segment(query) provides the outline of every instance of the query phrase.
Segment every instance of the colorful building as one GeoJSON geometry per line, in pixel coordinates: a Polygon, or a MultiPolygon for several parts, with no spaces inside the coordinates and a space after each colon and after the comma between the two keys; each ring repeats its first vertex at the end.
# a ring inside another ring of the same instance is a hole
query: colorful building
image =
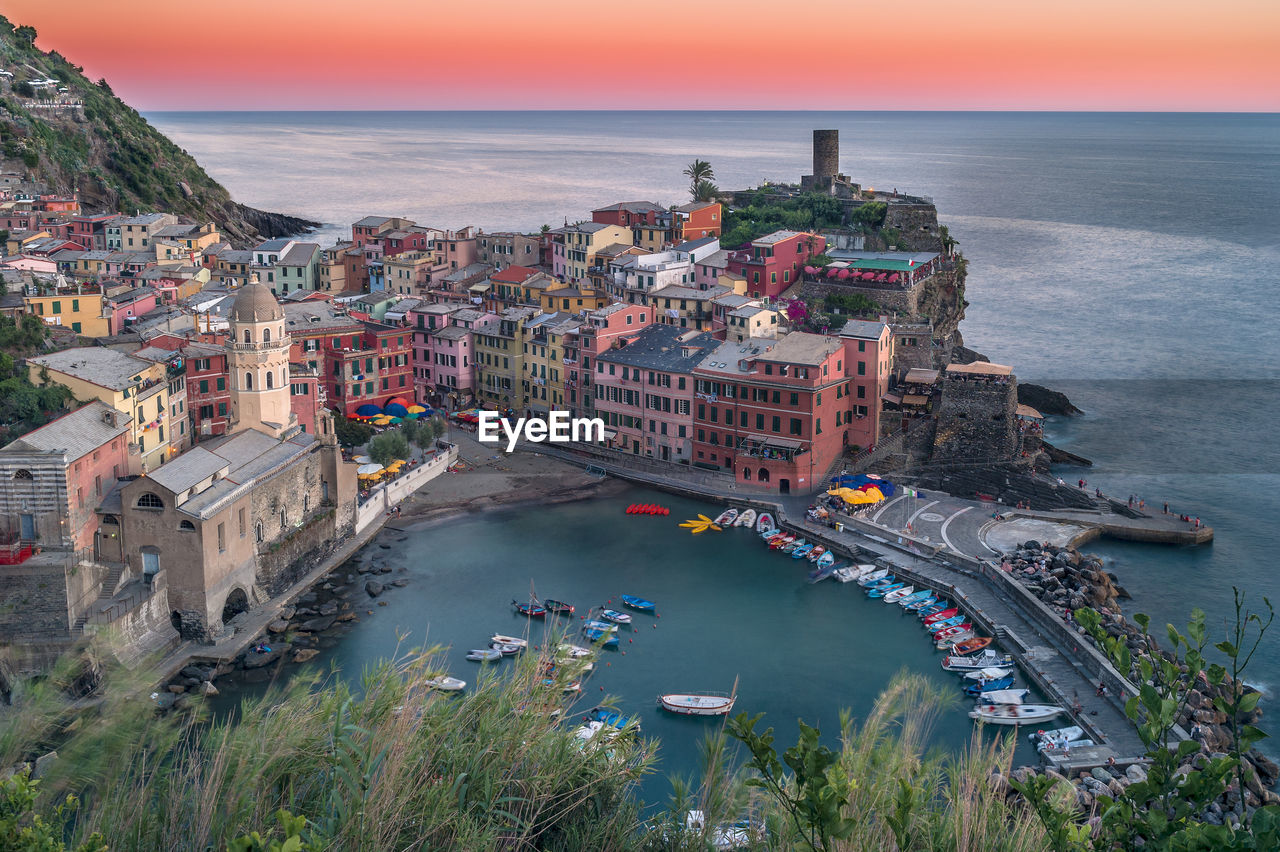
{"type": "Polygon", "coordinates": [[[804,265],[811,256],[822,253],[826,245],[826,239],[820,235],[804,232],[780,230],[754,240],[748,250],[730,252],[726,271],[741,275],[747,280],[747,292],[754,297],[775,298],[801,279],[804,265]]]}
{"type": "Polygon", "coordinates": [[[845,419],[846,442],[850,447],[867,448],[875,445],[880,437],[883,399],[888,392],[892,368],[894,348],[890,327],[883,321],[849,320],[838,334],[844,346],[846,370],[849,380],[849,412],[845,419]]]}
{"type": "Polygon", "coordinates": [[[474,339],[477,395],[484,407],[498,409],[520,408],[523,401],[523,383],[525,376],[523,361],[524,325],[541,313],[535,307],[511,307],[498,313],[494,322],[489,323],[483,331],[478,331],[474,339]]]}
{"type": "Polygon", "coordinates": [[[591,267],[597,264],[596,255],[598,251],[614,243],[631,243],[633,238],[630,230],[621,226],[591,222],[581,222],[550,231],[554,240],[553,272],[556,278],[573,282],[586,281],[591,267]]]}

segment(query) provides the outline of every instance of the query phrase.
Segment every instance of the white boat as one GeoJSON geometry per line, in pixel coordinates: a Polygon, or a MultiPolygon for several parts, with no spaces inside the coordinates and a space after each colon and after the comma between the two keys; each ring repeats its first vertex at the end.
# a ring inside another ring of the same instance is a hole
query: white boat
{"type": "Polygon", "coordinates": [[[1075,741],[1080,739],[1086,735],[1082,727],[1076,726],[1065,727],[1046,731],[1042,730],[1028,733],[1028,739],[1033,742],[1040,742],[1047,739],[1053,739],[1059,741],[1075,741]]]}
{"type": "Polygon", "coordinates": [[[858,576],[857,568],[854,566],[847,566],[836,569],[833,573],[833,577],[842,583],[847,583],[856,580],[858,576]]]}
{"type": "Polygon", "coordinates": [[[1006,689],[1002,690],[995,690],[981,694],[978,698],[978,704],[1002,704],[1007,705],[1022,704],[1029,693],[1029,689],[1006,689]]]}
{"type": "Polygon", "coordinates": [[[625,613],[610,609],[602,609],[600,614],[602,619],[606,621],[618,624],[630,624],[632,621],[632,616],[625,613]]]}
{"type": "Polygon", "coordinates": [[[737,509],[731,508],[726,510],[715,518],[714,524],[725,527],[733,526],[739,514],[737,509]]]}
{"type": "Polygon", "coordinates": [[[500,634],[494,634],[490,640],[493,643],[497,643],[505,645],[514,645],[522,650],[527,649],[528,645],[527,640],[517,637],[500,634]]]}
{"type": "Polygon", "coordinates": [[[490,646],[491,649],[499,651],[504,656],[512,656],[520,653],[523,649],[518,645],[493,642],[490,646]]]}
{"type": "Polygon", "coordinates": [[[1008,676],[1013,673],[1013,668],[1009,667],[993,667],[974,671],[970,671],[963,674],[963,677],[967,679],[984,681],[991,680],[996,680],[1008,676]]]}
{"type": "Polygon", "coordinates": [[[881,568],[867,573],[860,577],[857,582],[862,586],[866,587],[879,580],[888,576],[890,570],[881,568]]]}
{"type": "Polygon", "coordinates": [[[963,632],[944,637],[935,642],[935,648],[938,650],[947,650],[959,642],[969,639],[974,638],[973,630],[963,631],[963,632]]]}
{"type": "Polygon", "coordinates": [[[595,630],[607,633],[615,633],[618,629],[617,625],[604,621],[590,619],[583,622],[582,626],[584,630],[595,630]]]}
{"type": "Polygon", "coordinates": [[[736,696],[726,695],[702,694],[667,694],[659,696],[658,701],[663,708],[676,714],[709,716],[726,715],[731,711],[736,699],[736,696]]]}
{"type": "Polygon", "coordinates": [[[607,742],[619,736],[620,730],[601,721],[592,720],[585,723],[574,731],[575,739],[584,744],[594,740],[598,742],[607,742]]]}
{"type": "Polygon", "coordinates": [[[502,656],[501,650],[490,649],[473,649],[465,656],[468,661],[487,662],[499,660],[502,656]]]}
{"type": "Polygon", "coordinates": [[[749,529],[753,528],[757,518],[757,513],[752,509],[747,509],[741,512],[733,526],[741,527],[745,527],[749,529]]]}
{"type": "Polygon", "coordinates": [[[980,704],[967,714],[972,718],[989,724],[1010,725],[1023,725],[1040,724],[1066,712],[1064,708],[1050,705],[980,704]]]}
{"type": "MultiPolygon", "coordinates": [[[[722,824],[711,827],[710,846],[718,852],[750,848],[761,839],[762,832],[748,821],[743,820],[736,823],[722,824]]],[[[706,831],[705,816],[702,810],[691,810],[686,813],[685,830],[694,834],[701,834],[706,831]]]]}
{"type": "Polygon", "coordinates": [[[942,660],[942,666],[945,670],[960,672],[975,671],[988,668],[1008,666],[1012,661],[1012,657],[1008,655],[1000,655],[988,650],[979,654],[967,657],[963,656],[953,655],[946,657],[942,660]]]}
{"type": "Polygon", "coordinates": [[[761,512],[758,517],[755,528],[756,532],[763,534],[768,531],[776,528],[776,524],[772,515],[767,512],[761,512]]]}
{"type": "Polygon", "coordinates": [[[466,682],[462,680],[448,676],[440,676],[426,680],[426,685],[430,687],[441,691],[454,692],[462,691],[466,686],[466,682]]]}
{"type": "Polygon", "coordinates": [[[915,592],[915,587],[911,584],[892,591],[883,596],[882,602],[887,603],[892,603],[915,592]]]}
{"type": "Polygon", "coordinates": [[[560,654],[573,659],[579,659],[591,656],[593,654],[592,650],[578,645],[566,643],[558,644],[557,650],[560,654]]]}

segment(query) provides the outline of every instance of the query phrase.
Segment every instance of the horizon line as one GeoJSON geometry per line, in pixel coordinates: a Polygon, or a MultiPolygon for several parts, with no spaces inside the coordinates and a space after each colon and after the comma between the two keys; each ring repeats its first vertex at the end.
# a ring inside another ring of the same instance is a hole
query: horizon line
{"type": "Polygon", "coordinates": [[[191,113],[210,114],[247,112],[262,113],[489,113],[497,112],[520,113],[753,113],[822,114],[875,113],[910,114],[1054,114],[1077,115],[1249,115],[1272,116],[1280,115],[1280,108],[1271,110],[1206,110],[1190,109],[1182,110],[1133,108],[1129,109],[990,108],[962,108],[940,109],[921,108],[899,109],[779,109],[757,108],[696,108],[674,109],[650,108],[618,109],[586,107],[574,108],[511,108],[503,107],[427,108],[371,108],[363,107],[315,109],[286,109],[255,107],[232,107],[217,109],[179,109],[134,107],[138,112],[161,113],[191,113]]]}

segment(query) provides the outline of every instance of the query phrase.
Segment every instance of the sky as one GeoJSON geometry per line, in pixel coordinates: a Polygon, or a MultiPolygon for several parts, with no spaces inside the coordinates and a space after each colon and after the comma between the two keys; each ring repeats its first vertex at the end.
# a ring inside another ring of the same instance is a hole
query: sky
{"type": "Polygon", "coordinates": [[[151,0],[0,0],[0,10],[13,23],[35,26],[40,48],[58,50],[140,110],[437,109],[971,109],[1280,111],[1280,0],[1069,0],[1051,3],[1040,0],[912,0],[906,4],[864,0],[647,0],[486,0],[476,3],[388,0],[370,3],[330,0],[219,0],[206,4],[151,0]]]}

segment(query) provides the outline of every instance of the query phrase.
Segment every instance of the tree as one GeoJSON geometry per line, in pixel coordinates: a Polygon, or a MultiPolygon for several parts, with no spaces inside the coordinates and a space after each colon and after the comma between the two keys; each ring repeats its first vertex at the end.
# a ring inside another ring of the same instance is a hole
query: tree
{"type": "Polygon", "coordinates": [[[348,447],[360,446],[368,442],[374,435],[374,430],[365,424],[350,420],[341,416],[335,417],[334,431],[341,445],[348,447]]]}
{"type": "Polygon", "coordinates": [[[29,44],[33,44],[38,35],[37,31],[34,27],[27,25],[23,25],[15,28],[14,33],[18,39],[25,41],[29,44]]]}
{"type": "Polygon", "coordinates": [[[683,170],[683,174],[689,178],[691,186],[695,186],[701,182],[714,180],[715,176],[714,171],[710,163],[704,160],[696,159],[690,165],[683,170]]]}
{"type": "Polygon", "coordinates": [[[691,187],[691,194],[694,200],[701,202],[709,202],[714,200],[718,197],[720,190],[718,186],[709,180],[704,180],[698,182],[691,187]]]}
{"type": "Polygon", "coordinates": [[[368,443],[368,454],[373,461],[385,466],[398,459],[405,459],[409,454],[409,443],[404,434],[399,430],[392,430],[376,436],[368,443]]]}

